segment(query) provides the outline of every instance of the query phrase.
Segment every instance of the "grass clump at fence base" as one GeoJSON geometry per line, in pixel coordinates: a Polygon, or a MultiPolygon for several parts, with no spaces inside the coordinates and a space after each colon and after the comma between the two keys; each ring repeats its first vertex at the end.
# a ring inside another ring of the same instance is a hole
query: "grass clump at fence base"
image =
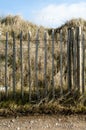
{"type": "Polygon", "coordinates": [[[83,97],[80,93],[76,92],[74,93],[70,92],[72,93],[66,93],[64,96],[53,99],[52,100],[48,97],[45,98],[39,101],[29,102],[28,98],[28,94],[26,92],[25,97],[23,101],[19,93],[16,94],[16,96],[15,100],[12,98],[5,99],[5,98],[1,100],[0,105],[0,115],[3,116],[14,116],[21,115],[19,116],[23,115],[36,114],[66,114],[64,115],[73,114],[86,114],[86,94],[83,95],[83,97]]]}

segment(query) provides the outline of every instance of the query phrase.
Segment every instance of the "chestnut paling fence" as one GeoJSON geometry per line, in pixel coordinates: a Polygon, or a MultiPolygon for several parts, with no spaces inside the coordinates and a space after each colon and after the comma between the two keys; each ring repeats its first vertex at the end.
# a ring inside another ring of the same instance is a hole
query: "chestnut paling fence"
{"type": "Polygon", "coordinates": [[[40,100],[50,95],[51,98],[54,98],[58,96],[57,90],[59,90],[59,95],[62,96],[64,95],[64,91],[70,92],[79,90],[83,95],[85,93],[86,81],[86,68],[85,59],[86,53],[85,48],[86,50],[85,36],[81,29],[81,27],[77,27],[75,28],[68,28],[67,32],[63,36],[63,31],[62,29],[57,32],[53,30],[52,29],[51,36],[47,36],[47,31],[45,31],[43,35],[43,39],[40,39],[39,33],[39,29],[37,32],[35,40],[31,40],[29,32],[28,34],[28,38],[27,40],[23,40],[23,35],[22,31],[20,34],[20,38],[17,40],[15,35],[17,34],[13,33],[13,39],[10,40],[8,33],[7,31],[6,35],[6,39],[4,40],[0,40],[0,98],[4,95],[7,99],[10,95],[11,92],[15,100],[16,94],[18,91],[23,100],[26,92],[28,95],[28,99],[29,101],[34,100],[40,100]]]}

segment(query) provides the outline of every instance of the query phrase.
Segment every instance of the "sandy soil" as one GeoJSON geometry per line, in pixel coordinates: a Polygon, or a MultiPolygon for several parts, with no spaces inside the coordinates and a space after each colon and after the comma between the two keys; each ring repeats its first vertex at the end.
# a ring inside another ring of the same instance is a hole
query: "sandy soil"
{"type": "Polygon", "coordinates": [[[15,117],[9,118],[4,118],[0,117],[0,130],[86,130],[86,116],[73,116],[75,115],[67,116],[59,116],[61,115],[54,116],[50,116],[43,115],[39,116],[33,116],[21,117],[13,118],[15,117]]]}

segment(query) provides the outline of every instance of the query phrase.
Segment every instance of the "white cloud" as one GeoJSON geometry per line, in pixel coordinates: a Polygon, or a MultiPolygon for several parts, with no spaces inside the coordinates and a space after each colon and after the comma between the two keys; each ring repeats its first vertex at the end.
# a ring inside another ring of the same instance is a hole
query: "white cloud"
{"type": "Polygon", "coordinates": [[[67,4],[51,5],[49,5],[46,7],[40,10],[35,12],[33,15],[34,18],[33,19],[36,24],[45,26],[50,27],[57,27],[64,23],[64,22],[73,18],[82,18],[86,19],[86,2],[79,2],[81,3],[67,4]]]}

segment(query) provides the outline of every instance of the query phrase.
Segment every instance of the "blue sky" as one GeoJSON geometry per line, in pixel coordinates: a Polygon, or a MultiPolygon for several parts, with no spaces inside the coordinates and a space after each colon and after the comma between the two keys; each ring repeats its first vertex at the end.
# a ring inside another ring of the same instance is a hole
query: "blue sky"
{"type": "Polygon", "coordinates": [[[44,0],[46,1],[42,0],[0,0],[0,14],[1,16],[5,15],[3,16],[10,14],[17,15],[21,15],[23,18],[36,24],[45,26],[50,27],[56,27],[60,26],[60,25],[65,23],[66,21],[71,19],[74,18],[81,18],[79,17],[86,19],[85,13],[86,11],[86,0],[80,1],[82,0],[44,0]]]}

